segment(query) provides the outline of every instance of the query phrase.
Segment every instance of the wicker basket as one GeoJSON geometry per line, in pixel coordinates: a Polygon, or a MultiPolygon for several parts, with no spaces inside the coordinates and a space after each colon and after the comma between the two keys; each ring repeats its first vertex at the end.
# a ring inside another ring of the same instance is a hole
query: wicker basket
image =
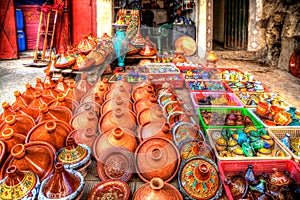
{"type": "Polygon", "coordinates": [[[297,163],[299,163],[300,159],[300,157],[295,154],[281,142],[281,139],[284,138],[286,133],[288,133],[290,134],[290,138],[300,137],[300,128],[270,128],[268,131],[270,136],[274,138],[276,142],[290,154],[297,163]]]}

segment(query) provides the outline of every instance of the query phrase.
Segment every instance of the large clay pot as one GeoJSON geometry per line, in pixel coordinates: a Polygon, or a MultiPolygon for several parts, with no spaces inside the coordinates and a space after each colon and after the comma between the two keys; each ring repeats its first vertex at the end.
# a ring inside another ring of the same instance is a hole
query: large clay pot
{"type": "Polygon", "coordinates": [[[163,181],[168,182],[172,180],[176,176],[180,163],[180,156],[178,151],[175,145],[169,140],[164,138],[158,137],[154,137],[146,140],[141,143],[140,144],[135,152],[136,168],[139,176],[143,181],[148,182],[153,178],[160,177],[163,181]]]}
{"type": "Polygon", "coordinates": [[[118,179],[126,182],[130,180],[133,175],[134,171],[134,160],[133,153],[122,147],[110,147],[101,154],[100,157],[97,157],[97,170],[99,178],[103,181],[109,179],[118,179]]]}
{"type": "Polygon", "coordinates": [[[1,169],[0,176],[0,180],[7,176],[6,169],[10,166],[14,165],[21,171],[32,171],[39,176],[40,180],[42,180],[49,176],[53,172],[55,157],[56,150],[51,144],[44,142],[32,142],[24,145],[19,143],[12,148],[11,153],[4,163],[1,169]]]}
{"type": "Polygon", "coordinates": [[[111,84],[109,88],[110,89],[114,89],[120,87],[118,86],[123,86],[125,87],[127,91],[131,91],[132,89],[132,85],[127,81],[126,77],[122,77],[122,79],[111,84]]]}
{"type": "Polygon", "coordinates": [[[188,198],[195,199],[207,199],[214,200],[219,199],[222,194],[222,188],[221,179],[216,164],[211,160],[205,157],[197,156],[186,160],[181,163],[179,172],[178,173],[178,183],[180,190],[184,196],[188,198]],[[205,185],[207,187],[202,187],[205,185]]]}
{"type": "Polygon", "coordinates": [[[27,136],[28,132],[35,126],[35,122],[30,116],[26,115],[8,115],[5,119],[4,124],[3,122],[0,126],[0,132],[1,132],[6,128],[11,128],[15,131],[13,132],[19,133],[25,136],[27,136]]]}
{"type": "Polygon", "coordinates": [[[7,175],[4,179],[0,181],[0,199],[15,200],[25,199],[29,200],[33,200],[37,198],[39,190],[40,185],[40,181],[38,176],[31,171],[19,171],[15,165],[9,167],[6,171],[7,175]]]}
{"type": "Polygon", "coordinates": [[[99,159],[103,152],[111,147],[123,147],[131,152],[135,151],[137,147],[137,143],[134,132],[128,129],[124,128],[119,128],[119,127],[113,129],[98,136],[94,143],[93,148],[93,152],[96,159],[99,159]]]}
{"type": "Polygon", "coordinates": [[[15,132],[14,131],[12,128],[6,128],[1,132],[0,139],[1,141],[2,139],[5,144],[6,148],[6,155],[10,155],[9,154],[13,146],[15,146],[17,144],[24,144],[27,137],[19,133],[15,132]]]}
{"type": "Polygon", "coordinates": [[[80,104],[82,104],[88,102],[94,102],[100,104],[98,105],[102,105],[104,101],[103,98],[103,96],[102,96],[97,93],[89,93],[87,94],[81,98],[81,100],[80,104]]]}
{"type": "Polygon", "coordinates": [[[131,94],[129,90],[127,90],[125,86],[121,85],[119,87],[108,90],[105,94],[104,99],[107,100],[115,97],[116,96],[121,96],[130,100],[131,98],[131,94]]]}
{"type": "Polygon", "coordinates": [[[172,141],[172,137],[171,128],[169,124],[165,122],[161,122],[157,121],[158,122],[149,122],[138,128],[138,138],[139,142],[141,142],[149,138],[154,137],[162,137],[172,141]]]}
{"type": "Polygon", "coordinates": [[[49,120],[41,122],[34,127],[31,130],[28,134],[26,138],[26,143],[32,142],[35,141],[42,141],[47,142],[55,147],[56,150],[58,150],[64,147],[65,147],[65,142],[68,135],[72,130],[71,126],[65,122],[60,120],[49,120]]]}
{"type": "Polygon", "coordinates": [[[99,131],[97,129],[98,121],[99,121],[96,113],[92,111],[86,111],[79,113],[73,116],[70,122],[70,123],[74,129],[81,129],[92,128],[97,130],[95,131],[99,131]]]}
{"type": "Polygon", "coordinates": [[[68,108],[60,106],[57,106],[53,108],[49,108],[48,105],[43,103],[44,104],[41,104],[39,108],[40,112],[40,114],[37,118],[37,123],[39,123],[43,121],[54,119],[57,120],[61,120],[67,123],[69,123],[69,122],[72,117],[72,113],[68,108]]]}
{"type": "Polygon", "coordinates": [[[4,158],[6,157],[4,157],[6,153],[6,147],[5,143],[1,140],[0,141],[0,163],[1,167],[3,162],[4,162],[4,158]]]}
{"type": "Polygon", "coordinates": [[[140,100],[138,99],[148,98],[152,95],[156,95],[155,94],[153,86],[149,85],[145,86],[141,86],[136,88],[132,91],[132,98],[134,102],[140,100]]]}
{"type": "Polygon", "coordinates": [[[118,95],[118,96],[112,98],[105,101],[102,106],[102,114],[105,114],[107,112],[117,108],[123,108],[128,109],[132,111],[133,109],[133,103],[127,98],[123,98],[123,97],[118,95]]]}
{"type": "Polygon", "coordinates": [[[173,140],[177,147],[180,143],[186,141],[184,140],[193,139],[204,141],[205,141],[205,138],[198,125],[190,123],[183,122],[179,123],[173,128],[173,140]]]}
{"type": "Polygon", "coordinates": [[[157,200],[183,200],[183,198],[181,194],[178,190],[177,188],[170,184],[164,182],[162,179],[158,178],[152,178],[150,182],[143,185],[134,193],[133,200],[142,200],[146,199],[157,200]]]}
{"type": "Polygon", "coordinates": [[[203,141],[192,139],[187,139],[189,140],[182,141],[179,146],[179,150],[181,157],[182,160],[184,160],[197,156],[205,156],[210,159],[214,161],[215,161],[215,158],[214,153],[212,149],[208,144],[203,141]]]}
{"type": "Polygon", "coordinates": [[[53,174],[42,182],[39,194],[39,199],[45,199],[43,200],[54,199],[66,199],[71,200],[80,199],[83,193],[84,183],[84,179],[82,175],[78,172],[74,170],[64,168],[63,164],[59,163],[55,165],[55,170],[53,174]]]}
{"type": "Polygon", "coordinates": [[[101,107],[98,103],[92,102],[86,102],[77,107],[76,111],[75,109],[75,114],[78,114],[82,112],[90,111],[96,113],[97,117],[99,118],[101,114],[101,107]]]}
{"type": "Polygon", "coordinates": [[[57,106],[61,106],[65,107],[69,109],[74,113],[76,109],[79,105],[77,101],[73,99],[71,99],[67,97],[62,93],[58,93],[57,97],[58,98],[54,99],[48,103],[48,106],[51,108],[53,108],[57,106]]]}
{"type": "Polygon", "coordinates": [[[137,118],[137,119],[139,126],[143,126],[143,125],[148,123],[151,122],[166,122],[166,118],[164,117],[163,112],[159,106],[157,104],[156,106],[148,108],[146,108],[138,113],[137,118]]]}
{"type": "Polygon", "coordinates": [[[147,108],[149,108],[154,107],[158,105],[157,98],[155,95],[150,95],[149,97],[140,99],[134,102],[134,106],[133,107],[136,114],[137,114],[143,110],[147,108]]]}
{"type": "Polygon", "coordinates": [[[63,77],[59,77],[57,81],[57,83],[54,89],[59,93],[64,93],[68,88],[67,84],[64,82],[64,77],[62,76],[63,77]]]}
{"type": "Polygon", "coordinates": [[[50,96],[45,96],[43,95],[38,91],[34,93],[34,97],[33,101],[29,104],[29,107],[38,111],[39,111],[39,106],[44,103],[47,104],[48,104],[55,99],[54,97],[50,96]]]}
{"type": "Polygon", "coordinates": [[[86,145],[82,144],[78,144],[76,143],[74,138],[68,138],[66,141],[66,147],[65,147],[61,149],[57,152],[57,161],[64,164],[64,166],[75,170],[81,173],[83,177],[85,177],[87,173],[86,169],[91,163],[91,152],[90,148],[86,145]]]}
{"type": "Polygon", "coordinates": [[[130,189],[127,183],[121,180],[115,179],[113,180],[106,180],[99,183],[95,186],[93,188],[90,192],[88,198],[88,200],[103,199],[123,200],[129,200],[130,198],[130,189]]]}
{"type": "Polygon", "coordinates": [[[135,114],[131,111],[127,109],[121,108],[117,108],[113,110],[107,112],[103,115],[101,117],[98,124],[98,128],[102,133],[113,129],[118,127],[122,128],[126,128],[131,130],[134,131],[136,130],[137,123],[136,122],[136,118],[135,114]]]}
{"type": "Polygon", "coordinates": [[[17,104],[22,105],[26,107],[28,107],[31,102],[33,101],[33,97],[31,96],[27,96],[20,93],[20,91],[14,91],[14,95],[16,99],[15,102],[17,104]]]}

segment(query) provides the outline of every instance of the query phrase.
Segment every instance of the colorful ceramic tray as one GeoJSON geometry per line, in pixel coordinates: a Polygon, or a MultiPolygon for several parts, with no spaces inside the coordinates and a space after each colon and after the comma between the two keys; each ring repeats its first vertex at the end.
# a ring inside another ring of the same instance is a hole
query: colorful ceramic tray
{"type": "Polygon", "coordinates": [[[196,43],[194,39],[188,36],[181,36],[177,38],[175,42],[175,49],[181,48],[182,49],[185,51],[185,56],[190,56],[194,55],[197,49],[197,47],[196,43]]]}

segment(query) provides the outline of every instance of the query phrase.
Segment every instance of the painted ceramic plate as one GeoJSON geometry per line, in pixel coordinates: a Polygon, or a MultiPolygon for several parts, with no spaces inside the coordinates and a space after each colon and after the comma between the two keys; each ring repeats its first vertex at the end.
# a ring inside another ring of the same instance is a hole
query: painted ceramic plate
{"type": "Polygon", "coordinates": [[[177,38],[175,42],[175,49],[181,48],[182,49],[185,51],[185,56],[190,56],[194,55],[197,49],[197,45],[194,39],[188,36],[181,36],[177,38]]]}

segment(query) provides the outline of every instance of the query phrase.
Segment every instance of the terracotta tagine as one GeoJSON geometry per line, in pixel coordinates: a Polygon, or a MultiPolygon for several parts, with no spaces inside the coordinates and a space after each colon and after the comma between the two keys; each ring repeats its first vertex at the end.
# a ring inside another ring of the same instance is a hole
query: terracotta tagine
{"type": "Polygon", "coordinates": [[[6,169],[7,177],[0,181],[0,199],[15,200],[19,200],[23,199],[32,200],[36,199],[38,195],[40,185],[40,181],[38,176],[31,171],[19,171],[15,165],[13,165],[6,169]]]}
{"type": "Polygon", "coordinates": [[[103,181],[109,179],[118,179],[127,182],[132,178],[134,171],[134,160],[133,153],[122,147],[110,147],[101,154],[100,157],[97,157],[97,170],[99,178],[103,181]]]}
{"type": "Polygon", "coordinates": [[[141,200],[145,199],[158,200],[164,200],[162,199],[171,200],[183,200],[183,198],[181,194],[178,190],[177,188],[170,184],[164,182],[162,179],[158,178],[152,178],[150,182],[143,185],[134,193],[133,200],[141,200]]]}
{"type": "Polygon", "coordinates": [[[131,152],[135,151],[137,147],[137,143],[134,132],[128,129],[124,128],[117,127],[98,136],[94,143],[93,148],[93,152],[95,157],[98,158],[102,155],[103,152],[111,147],[123,147],[127,149],[131,152]]]}
{"type": "Polygon", "coordinates": [[[40,78],[36,78],[36,81],[34,89],[35,89],[41,92],[41,94],[44,89],[44,84],[40,78]]]}
{"type": "Polygon", "coordinates": [[[68,88],[65,92],[65,94],[64,92],[65,97],[75,100],[76,102],[80,102],[81,98],[87,93],[82,92],[76,88],[76,86],[75,81],[70,81],[72,82],[69,82],[68,88]]]}
{"type": "Polygon", "coordinates": [[[39,109],[40,113],[38,117],[37,118],[37,123],[41,123],[40,122],[53,119],[60,120],[65,121],[63,122],[69,123],[70,119],[71,119],[73,114],[72,113],[68,108],[60,106],[57,106],[53,108],[49,108],[48,105],[43,103],[43,104],[40,105],[39,109]]]}
{"type": "Polygon", "coordinates": [[[183,161],[180,166],[180,169],[178,173],[178,183],[180,191],[188,198],[197,199],[208,199],[212,200],[219,199],[222,194],[222,188],[221,179],[216,164],[211,160],[205,157],[198,156],[183,161]]]}
{"type": "Polygon", "coordinates": [[[183,141],[190,139],[197,139],[203,141],[204,141],[205,138],[198,125],[190,123],[184,122],[180,122],[182,123],[179,123],[174,127],[172,132],[173,134],[173,140],[176,146],[180,146],[178,145],[183,141]]]}
{"type": "Polygon", "coordinates": [[[7,102],[3,102],[2,104],[3,112],[1,116],[2,119],[4,119],[9,115],[15,115],[15,114],[14,110],[13,110],[11,105],[7,102]]]}
{"type": "Polygon", "coordinates": [[[54,89],[59,93],[64,93],[68,88],[67,84],[64,82],[64,77],[62,76],[63,77],[59,77],[57,81],[57,84],[54,89]]]}
{"type": "Polygon", "coordinates": [[[133,103],[129,100],[131,99],[125,98],[119,95],[105,101],[102,106],[102,114],[105,114],[107,112],[117,108],[123,108],[128,109],[132,111],[133,109],[133,103]]]}
{"type": "Polygon", "coordinates": [[[14,112],[14,115],[27,115],[31,117],[36,121],[37,117],[38,117],[39,113],[37,110],[30,108],[32,107],[27,107],[27,108],[23,106],[17,104],[13,104],[12,107],[11,107],[14,112]]]}
{"type": "Polygon", "coordinates": [[[181,157],[181,159],[184,160],[197,156],[205,156],[210,159],[214,161],[215,161],[215,158],[214,153],[212,149],[208,144],[203,141],[192,139],[187,139],[189,140],[182,141],[179,146],[179,149],[178,147],[181,157]]]}
{"type": "Polygon", "coordinates": [[[99,96],[101,96],[104,100],[105,93],[109,90],[107,89],[106,89],[104,85],[100,85],[98,86],[91,92],[90,93],[94,92],[95,93],[99,96]]]}
{"type": "Polygon", "coordinates": [[[164,138],[158,137],[154,137],[143,141],[136,150],[135,154],[136,168],[138,175],[143,181],[148,182],[153,178],[160,177],[163,181],[167,182],[171,181],[177,174],[178,169],[180,164],[180,156],[178,151],[175,145],[169,140],[164,138]]]}
{"type": "Polygon", "coordinates": [[[44,86],[48,84],[48,86],[49,84],[51,88],[55,88],[56,84],[56,80],[55,82],[52,78],[52,73],[51,72],[47,72],[45,73],[46,75],[43,82],[44,86]]]}
{"type": "Polygon", "coordinates": [[[48,84],[44,84],[44,88],[45,88],[42,94],[42,95],[46,96],[50,96],[54,98],[56,98],[58,93],[55,89],[51,87],[52,86],[48,84]]]}
{"type": "Polygon", "coordinates": [[[65,147],[61,149],[57,152],[57,162],[63,163],[65,167],[76,170],[76,171],[80,172],[83,177],[85,177],[87,173],[86,169],[91,163],[91,151],[89,147],[87,145],[83,144],[78,144],[76,143],[74,138],[68,138],[66,141],[66,147],[65,147]]]}
{"type": "Polygon", "coordinates": [[[73,116],[70,122],[70,125],[76,129],[80,129],[93,128],[97,130],[95,131],[99,131],[97,129],[98,120],[99,121],[96,113],[92,111],[86,111],[79,113],[73,116]]]}
{"type": "Polygon", "coordinates": [[[110,86],[109,80],[106,78],[101,79],[103,80],[98,80],[96,84],[95,85],[95,86],[99,86],[101,85],[106,89],[104,90],[108,90],[110,86]]]}
{"type": "Polygon", "coordinates": [[[149,138],[154,137],[162,137],[172,141],[172,136],[170,124],[163,122],[158,121],[156,122],[149,122],[138,128],[138,138],[139,142],[141,142],[149,138]]]}
{"type": "Polygon", "coordinates": [[[33,98],[34,92],[39,91],[41,91],[33,87],[32,86],[32,85],[28,83],[26,84],[25,85],[25,89],[26,87],[25,93],[24,91],[23,95],[28,96],[32,96],[33,98]]]}
{"type": "Polygon", "coordinates": [[[148,96],[150,97],[140,99],[134,102],[134,106],[133,106],[135,113],[138,113],[147,108],[156,107],[154,106],[158,105],[157,98],[154,94],[152,95],[148,96]]]}
{"type": "Polygon", "coordinates": [[[99,183],[95,186],[92,189],[89,194],[88,199],[89,200],[100,199],[104,199],[123,200],[129,200],[130,198],[130,189],[127,183],[121,180],[115,179],[113,180],[106,180],[99,183]]]}
{"type": "Polygon", "coordinates": [[[152,95],[156,95],[155,94],[153,86],[149,85],[145,86],[141,86],[136,88],[132,91],[132,98],[134,102],[140,100],[138,99],[148,98],[152,95]]]}
{"type": "Polygon", "coordinates": [[[42,93],[38,91],[34,93],[34,97],[33,101],[29,104],[29,107],[36,110],[38,113],[39,111],[39,106],[44,103],[47,104],[48,104],[55,99],[54,97],[50,96],[46,96],[42,95],[42,93]]]}
{"type": "Polygon", "coordinates": [[[157,105],[153,106],[155,107],[146,108],[138,113],[137,118],[137,119],[139,126],[143,126],[145,124],[152,122],[166,122],[166,118],[164,117],[162,109],[157,105]]]}
{"type": "Polygon", "coordinates": [[[67,141],[70,138],[74,138],[76,143],[79,144],[84,144],[86,145],[92,150],[94,142],[96,139],[98,135],[95,129],[96,128],[87,128],[85,129],[77,129],[70,132],[67,138],[67,141]]]}
{"type": "Polygon", "coordinates": [[[111,84],[109,88],[110,89],[119,88],[117,87],[124,86],[127,91],[131,91],[132,90],[132,86],[131,83],[128,82],[126,78],[127,77],[122,77],[122,79],[111,84]]]}
{"type": "Polygon", "coordinates": [[[82,112],[91,111],[95,113],[96,113],[97,117],[99,118],[101,114],[101,107],[98,103],[92,102],[86,102],[77,107],[76,111],[75,109],[75,114],[81,113],[82,112]]]}
{"type": "Polygon", "coordinates": [[[14,95],[16,99],[15,102],[15,104],[24,105],[22,106],[28,107],[31,102],[33,101],[33,97],[31,96],[27,96],[20,93],[20,91],[14,91],[14,95]]]}
{"type": "Polygon", "coordinates": [[[247,196],[248,188],[248,183],[245,179],[245,178],[240,175],[235,175],[229,179],[225,178],[225,184],[227,184],[230,189],[232,196],[235,199],[243,199],[247,196]]]}
{"type": "Polygon", "coordinates": [[[112,98],[116,96],[121,96],[128,99],[131,99],[131,94],[129,90],[127,90],[125,86],[121,85],[119,87],[115,88],[113,88],[109,90],[105,93],[104,99],[107,100],[112,98]]]}
{"type": "Polygon", "coordinates": [[[113,129],[118,127],[122,128],[126,128],[131,130],[134,131],[136,130],[137,123],[136,122],[136,118],[135,114],[131,111],[127,109],[121,108],[117,108],[113,110],[107,112],[103,115],[101,117],[98,124],[98,128],[102,133],[113,129]]]}
{"type": "Polygon", "coordinates": [[[53,172],[55,156],[56,151],[54,147],[48,143],[44,142],[31,142],[27,144],[17,144],[11,149],[11,153],[4,163],[1,169],[0,176],[0,180],[7,176],[6,169],[13,165],[14,165],[21,171],[32,171],[39,176],[40,180],[42,180],[49,176],[53,172]]]}
{"type": "Polygon", "coordinates": [[[26,143],[32,142],[35,141],[42,141],[47,142],[52,145],[58,150],[64,147],[65,147],[65,142],[67,137],[69,133],[73,130],[71,126],[65,122],[60,120],[49,120],[41,122],[34,127],[31,130],[28,134],[26,138],[26,143]]]}
{"type": "Polygon", "coordinates": [[[65,169],[63,164],[59,163],[55,165],[55,169],[53,174],[42,182],[39,194],[39,199],[47,200],[50,199],[62,199],[75,200],[80,199],[83,193],[84,183],[84,179],[82,175],[78,172],[74,170],[70,169],[65,169]]]}
{"type": "Polygon", "coordinates": [[[4,142],[5,141],[0,140],[0,163],[1,167],[3,162],[4,162],[4,158],[6,157],[4,157],[6,153],[6,146],[4,142]]]}
{"type": "Polygon", "coordinates": [[[11,128],[15,131],[14,132],[27,136],[28,132],[35,126],[35,122],[30,116],[26,115],[8,115],[5,119],[4,124],[3,122],[0,126],[0,132],[1,132],[6,128],[11,128]]]}
{"type": "Polygon", "coordinates": [[[98,105],[102,105],[104,101],[103,96],[102,96],[97,93],[89,93],[85,95],[81,98],[80,104],[82,104],[88,102],[94,102],[100,104],[98,105]]]}
{"type": "Polygon", "coordinates": [[[1,132],[0,137],[0,141],[1,139],[4,143],[6,147],[6,155],[9,155],[13,146],[15,146],[17,144],[25,144],[26,136],[23,135],[19,133],[15,132],[14,131],[12,128],[6,128],[1,132]]]}
{"type": "Polygon", "coordinates": [[[81,97],[86,94],[87,94],[91,87],[91,85],[88,81],[87,78],[88,78],[87,74],[83,73],[82,75],[81,73],[81,78],[77,83],[76,81],[75,88],[82,94],[84,94],[81,97]]]}
{"type": "Polygon", "coordinates": [[[269,176],[269,178],[268,182],[273,185],[278,186],[284,186],[284,185],[288,186],[291,182],[291,181],[290,177],[285,174],[286,173],[280,172],[277,168],[273,168],[273,174],[272,172],[269,176]]]}
{"type": "Polygon", "coordinates": [[[73,99],[71,99],[67,97],[62,93],[58,93],[57,97],[58,98],[54,99],[48,103],[48,106],[51,108],[53,108],[57,106],[61,106],[65,107],[69,109],[74,113],[76,109],[79,105],[77,101],[73,99]]]}

